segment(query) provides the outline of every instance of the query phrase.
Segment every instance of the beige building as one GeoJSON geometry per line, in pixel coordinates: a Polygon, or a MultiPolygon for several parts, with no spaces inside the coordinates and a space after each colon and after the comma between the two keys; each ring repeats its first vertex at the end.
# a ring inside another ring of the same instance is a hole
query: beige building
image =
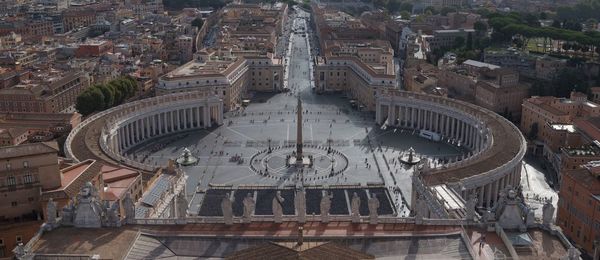
{"type": "Polygon", "coordinates": [[[477,82],[476,77],[467,73],[467,69],[457,67],[455,68],[442,69],[438,75],[438,86],[443,87],[448,89],[449,95],[450,97],[458,99],[465,101],[472,102],[475,100],[475,86],[477,82]]]}
{"type": "Polygon", "coordinates": [[[78,95],[90,86],[90,79],[86,72],[65,72],[52,70],[52,71],[35,75],[29,80],[21,80],[20,84],[0,90],[0,111],[5,112],[38,112],[49,113],[68,112],[72,110],[78,95]]]}
{"type": "Polygon", "coordinates": [[[316,91],[321,93],[326,92],[344,92],[357,101],[368,110],[374,110],[375,102],[375,96],[378,90],[384,88],[396,88],[396,76],[393,59],[394,53],[389,42],[377,40],[330,40],[324,42],[325,48],[323,51],[324,57],[319,57],[316,64],[315,75],[315,83],[316,91]]]}
{"type": "Polygon", "coordinates": [[[404,67],[404,78],[403,76],[404,89],[409,91],[416,92],[422,92],[424,93],[429,92],[427,90],[438,87],[438,82],[439,72],[438,68],[431,64],[424,62],[420,62],[420,63],[404,67]]]}
{"type": "Polygon", "coordinates": [[[528,97],[529,88],[526,85],[519,83],[519,76],[518,72],[507,69],[496,69],[494,70],[485,70],[480,73],[480,79],[475,86],[475,104],[476,104],[500,114],[512,120],[518,120],[520,117],[522,100],[528,97]]]}
{"type": "Polygon", "coordinates": [[[58,148],[56,143],[34,143],[15,146],[4,147],[0,148],[0,196],[3,198],[0,201],[0,221],[13,221],[16,219],[25,219],[36,220],[38,216],[43,216],[40,203],[41,190],[53,189],[61,186],[61,178],[59,174],[58,157],[57,158],[58,148]]]}
{"type": "Polygon", "coordinates": [[[575,120],[600,116],[600,107],[598,104],[588,101],[585,94],[577,92],[572,92],[570,98],[560,98],[549,96],[535,96],[523,101],[520,128],[524,135],[534,139],[533,144],[533,152],[544,156],[556,169],[560,169],[560,148],[566,145],[569,139],[565,138],[575,133],[573,125],[575,120]]]}
{"type": "Polygon", "coordinates": [[[171,93],[204,90],[224,100],[224,108],[227,110],[240,106],[248,90],[271,92],[283,91],[283,64],[281,59],[258,56],[235,56],[231,53],[220,52],[220,54],[215,52],[209,54],[205,51],[200,51],[197,55],[196,59],[168,73],[160,78],[156,87],[156,95],[163,95],[171,93]]]}
{"type": "Polygon", "coordinates": [[[567,61],[563,59],[560,59],[547,56],[543,56],[536,59],[535,68],[535,73],[537,78],[542,79],[550,80],[554,79],[557,74],[567,66],[567,61]]]}
{"type": "Polygon", "coordinates": [[[20,144],[27,141],[29,136],[30,132],[28,129],[21,127],[13,127],[9,128],[0,128],[0,146],[11,146],[20,144]]]}
{"type": "MultiPolygon", "coordinates": [[[[277,40],[283,31],[283,25],[287,19],[287,5],[279,3],[273,4],[242,4],[232,3],[220,10],[220,20],[216,23],[221,29],[216,37],[214,46],[202,49],[196,53],[191,61],[160,77],[155,88],[157,95],[190,91],[204,91],[216,96],[223,100],[225,110],[234,109],[242,105],[242,100],[248,97],[248,91],[272,92],[284,91],[283,78],[284,66],[282,58],[273,55],[276,46],[277,40]]],[[[187,43],[183,43],[187,49],[187,43]]]]}
{"type": "Polygon", "coordinates": [[[0,49],[13,49],[23,44],[21,35],[14,32],[12,32],[8,34],[3,36],[0,36],[0,49]]]}
{"type": "Polygon", "coordinates": [[[433,37],[429,38],[428,39],[429,46],[430,50],[434,50],[444,48],[449,48],[453,47],[455,43],[457,38],[463,38],[465,44],[470,33],[474,40],[475,38],[475,29],[464,29],[460,29],[440,30],[433,30],[433,37]]]}

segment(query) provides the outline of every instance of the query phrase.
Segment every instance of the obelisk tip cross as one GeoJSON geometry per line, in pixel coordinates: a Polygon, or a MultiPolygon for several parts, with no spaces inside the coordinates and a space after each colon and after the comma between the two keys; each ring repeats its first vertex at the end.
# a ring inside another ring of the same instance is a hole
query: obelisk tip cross
{"type": "Polygon", "coordinates": [[[296,157],[298,162],[302,162],[302,157],[303,159],[302,152],[303,143],[302,138],[302,105],[301,100],[302,99],[298,98],[297,111],[297,138],[296,157]]]}

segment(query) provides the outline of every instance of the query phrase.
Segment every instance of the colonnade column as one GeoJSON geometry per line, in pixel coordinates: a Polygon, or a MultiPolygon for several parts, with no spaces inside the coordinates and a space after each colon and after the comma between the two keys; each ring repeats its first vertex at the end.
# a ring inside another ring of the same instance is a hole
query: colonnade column
{"type": "Polygon", "coordinates": [[[196,107],[196,113],[197,127],[199,128],[203,126],[202,124],[201,115],[201,107],[196,107]]]}
{"type": "Polygon", "coordinates": [[[210,107],[207,103],[204,107],[204,112],[203,110],[205,126],[207,128],[211,127],[212,121],[211,123],[209,111],[210,109],[210,107]]]}
{"type": "Polygon", "coordinates": [[[163,125],[166,120],[166,117],[164,112],[162,112],[158,114],[158,123],[159,129],[158,127],[159,132],[159,136],[160,135],[164,134],[164,130],[163,125]]]}

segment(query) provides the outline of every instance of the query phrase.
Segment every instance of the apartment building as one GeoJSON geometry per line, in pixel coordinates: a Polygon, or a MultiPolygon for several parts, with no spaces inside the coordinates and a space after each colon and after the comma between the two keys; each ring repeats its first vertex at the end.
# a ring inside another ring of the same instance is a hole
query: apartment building
{"type": "Polygon", "coordinates": [[[101,40],[103,41],[90,41],[80,44],[75,51],[75,56],[78,58],[99,57],[104,54],[113,51],[113,45],[111,41],[101,40]]]}
{"type": "Polygon", "coordinates": [[[600,107],[598,104],[588,101],[585,94],[577,92],[572,92],[570,98],[560,98],[548,96],[541,97],[537,96],[532,97],[523,101],[520,128],[524,135],[534,139],[532,148],[534,153],[543,156],[546,160],[550,162],[555,169],[560,169],[560,148],[568,146],[568,133],[572,134],[577,130],[572,126],[576,120],[596,117],[600,116],[600,107]]]}
{"type": "Polygon", "coordinates": [[[331,40],[354,40],[375,39],[379,38],[380,32],[372,29],[361,21],[362,20],[344,12],[316,5],[312,5],[313,15],[312,17],[316,33],[317,33],[321,51],[326,48],[326,41],[331,40]]]}
{"type": "Polygon", "coordinates": [[[476,37],[474,29],[464,29],[435,30],[433,32],[433,37],[428,38],[429,48],[431,50],[446,48],[452,48],[455,44],[457,38],[462,38],[465,43],[470,34],[473,39],[476,37]]]}
{"type": "Polygon", "coordinates": [[[523,84],[519,83],[519,76],[518,72],[508,69],[502,69],[500,68],[492,70],[487,69],[480,71],[480,77],[475,86],[475,104],[493,111],[506,117],[510,120],[520,120],[521,108],[522,100],[528,97],[529,87],[523,84]]]}
{"type": "Polygon", "coordinates": [[[67,10],[62,13],[63,21],[63,28],[65,32],[81,27],[85,27],[94,24],[96,21],[96,13],[91,10],[67,10]]]}
{"type": "Polygon", "coordinates": [[[31,79],[27,80],[23,80],[18,84],[14,86],[0,90],[0,111],[5,112],[41,112],[50,113],[67,112],[72,110],[78,95],[84,90],[90,86],[90,78],[86,72],[71,71],[71,72],[53,70],[32,75],[31,79]]]}
{"type": "Polygon", "coordinates": [[[2,164],[0,168],[0,187],[2,199],[0,202],[0,221],[10,221],[16,219],[25,219],[29,218],[33,220],[37,219],[38,215],[42,215],[40,201],[40,190],[49,189],[60,187],[61,179],[58,173],[58,147],[56,143],[34,143],[5,147],[0,147],[0,153],[2,164]]]}
{"type": "Polygon", "coordinates": [[[197,54],[196,59],[174,70],[159,78],[157,86],[155,87],[157,96],[172,93],[190,91],[206,91],[212,95],[215,95],[224,100],[224,109],[230,110],[240,106],[248,90],[268,92],[275,92],[283,90],[283,64],[282,60],[278,58],[258,56],[235,56],[231,53],[222,53],[219,56],[216,52],[208,53],[204,50],[197,54]]]}
{"type": "Polygon", "coordinates": [[[557,74],[561,70],[566,67],[566,60],[552,57],[546,55],[542,56],[526,53],[512,49],[501,50],[495,49],[497,50],[486,50],[484,53],[484,62],[507,68],[511,68],[519,72],[521,76],[532,78],[547,80],[552,80],[557,74]]]}
{"type": "Polygon", "coordinates": [[[3,197],[0,201],[0,257],[8,257],[12,255],[11,250],[19,243],[26,243],[38,230],[44,216],[42,208],[43,206],[40,202],[41,190],[59,187],[61,182],[58,161],[58,147],[56,143],[36,143],[14,146],[0,147],[0,197],[3,197]]]}
{"type": "MultiPolygon", "coordinates": [[[[283,91],[283,79],[284,65],[281,57],[276,57],[274,53],[278,37],[282,32],[284,24],[287,18],[287,5],[279,3],[275,4],[234,4],[228,5],[221,10],[222,15],[218,23],[220,30],[212,44],[194,54],[193,60],[160,77],[155,88],[157,95],[188,91],[203,91],[223,99],[225,110],[234,109],[242,104],[242,99],[248,97],[248,91],[272,92],[283,91]]],[[[179,40],[176,44],[181,47],[176,50],[184,56],[191,56],[191,38],[187,37],[179,40]]]]}
{"type": "Polygon", "coordinates": [[[373,110],[375,107],[375,96],[378,90],[382,88],[396,88],[396,76],[393,59],[393,50],[389,42],[378,40],[330,40],[324,42],[323,57],[319,57],[316,64],[315,75],[315,87],[318,92],[344,92],[357,101],[367,110],[373,110]]]}
{"type": "Polygon", "coordinates": [[[562,179],[560,188],[556,224],[560,226],[565,235],[592,256],[596,247],[595,243],[600,237],[600,161],[592,161],[578,168],[566,171],[562,179]]]}

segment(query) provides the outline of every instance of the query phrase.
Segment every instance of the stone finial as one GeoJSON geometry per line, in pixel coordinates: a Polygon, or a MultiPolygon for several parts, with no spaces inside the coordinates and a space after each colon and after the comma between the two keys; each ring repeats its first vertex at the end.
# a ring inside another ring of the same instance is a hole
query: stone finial
{"type": "Polygon", "coordinates": [[[470,193],[466,204],[466,219],[470,221],[474,220],[475,216],[475,208],[478,202],[477,195],[476,193],[470,193]]]}
{"type": "Polygon", "coordinates": [[[225,224],[228,225],[232,225],[233,223],[232,203],[231,199],[230,198],[230,193],[226,193],[225,197],[222,199],[221,206],[222,211],[224,219],[225,224]]]}
{"type": "Polygon", "coordinates": [[[296,192],[294,199],[295,208],[298,220],[298,222],[302,223],[306,222],[306,202],[305,193],[303,188],[299,188],[296,192]]]}
{"type": "Polygon", "coordinates": [[[56,224],[57,206],[56,202],[53,201],[53,198],[49,198],[49,200],[47,204],[47,210],[46,223],[53,226],[54,225],[56,224]]]}
{"type": "Polygon", "coordinates": [[[255,205],[256,204],[253,198],[252,193],[248,193],[246,197],[244,198],[243,203],[244,208],[243,215],[243,219],[245,223],[249,223],[251,222],[251,218],[254,213],[255,205]]]}
{"type": "Polygon", "coordinates": [[[326,223],[330,222],[329,221],[329,214],[331,206],[331,200],[333,196],[328,192],[324,190],[324,193],[321,199],[320,204],[321,222],[326,223]]]}
{"type": "Polygon", "coordinates": [[[281,191],[277,191],[276,195],[275,196],[272,201],[272,209],[275,223],[281,223],[282,221],[283,213],[283,209],[282,205],[285,200],[281,195],[281,191]]]}
{"type": "Polygon", "coordinates": [[[551,200],[546,200],[545,205],[544,203],[543,208],[542,210],[543,214],[542,218],[543,224],[547,226],[552,224],[553,219],[554,215],[555,208],[552,204],[551,200]]]}
{"type": "Polygon", "coordinates": [[[354,192],[351,201],[351,210],[352,222],[355,223],[359,223],[360,221],[360,213],[359,211],[361,202],[356,192],[354,192]]]}
{"type": "Polygon", "coordinates": [[[380,206],[380,203],[378,199],[377,198],[376,194],[373,193],[368,201],[369,215],[370,224],[373,225],[379,224],[378,223],[378,210],[380,206]]]}
{"type": "Polygon", "coordinates": [[[130,193],[126,193],[125,197],[123,201],[123,205],[125,213],[126,220],[129,222],[133,221],[135,218],[135,205],[131,197],[130,193]]]}

